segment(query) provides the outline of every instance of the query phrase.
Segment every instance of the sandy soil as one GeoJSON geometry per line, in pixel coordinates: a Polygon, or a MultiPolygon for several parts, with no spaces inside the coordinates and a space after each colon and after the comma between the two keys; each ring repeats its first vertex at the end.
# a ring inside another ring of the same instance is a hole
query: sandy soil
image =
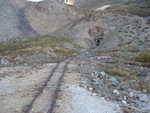
{"type": "Polygon", "coordinates": [[[56,64],[54,63],[52,64],[46,64],[42,66],[32,67],[26,67],[22,66],[14,67],[5,67],[0,69],[0,113],[22,113],[23,108],[30,103],[36,93],[37,93],[38,89],[47,78],[49,75],[49,74],[56,64]]]}

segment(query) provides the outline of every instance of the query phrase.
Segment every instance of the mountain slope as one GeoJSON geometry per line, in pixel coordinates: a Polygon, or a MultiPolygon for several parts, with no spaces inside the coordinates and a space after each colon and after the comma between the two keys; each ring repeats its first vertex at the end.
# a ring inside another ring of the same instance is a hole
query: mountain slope
{"type": "Polygon", "coordinates": [[[17,38],[22,39],[26,39],[30,37],[35,37],[43,35],[48,35],[52,32],[53,32],[60,27],[61,27],[76,18],[81,17],[71,8],[66,6],[61,2],[54,0],[49,0],[37,3],[32,2],[28,2],[25,0],[1,0],[0,3],[0,42],[5,41],[15,40],[17,38]]]}

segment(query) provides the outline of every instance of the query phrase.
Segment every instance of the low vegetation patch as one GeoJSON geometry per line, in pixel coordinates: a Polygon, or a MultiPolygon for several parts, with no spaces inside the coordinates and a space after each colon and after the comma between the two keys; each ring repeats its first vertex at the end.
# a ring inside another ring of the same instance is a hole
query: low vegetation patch
{"type": "Polygon", "coordinates": [[[148,81],[146,81],[138,80],[130,84],[130,86],[135,88],[137,90],[145,92],[150,93],[150,82],[148,81]]]}
{"type": "Polygon", "coordinates": [[[140,91],[146,90],[149,94],[150,92],[150,82],[139,81],[137,84],[138,84],[137,87],[138,85],[138,90],[142,90],[140,91]]]}
{"type": "Polygon", "coordinates": [[[150,51],[146,51],[141,53],[140,53],[136,59],[137,61],[146,63],[150,63],[150,51]]]}
{"type": "Polygon", "coordinates": [[[11,56],[9,57],[13,56],[14,57],[18,55],[29,54],[30,54],[40,51],[40,52],[42,51],[46,52],[44,51],[48,50],[48,52],[53,52],[57,55],[60,56],[60,55],[64,56],[68,56],[74,53],[75,51],[75,50],[67,48],[64,47],[64,44],[67,43],[71,44],[75,49],[77,46],[77,44],[74,44],[72,40],[68,38],[60,37],[44,37],[42,38],[38,38],[29,40],[21,41],[12,42],[0,43],[0,56],[11,56]]]}
{"type": "Polygon", "coordinates": [[[71,49],[65,48],[55,48],[54,50],[54,54],[55,53],[59,56],[70,56],[77,51],[71,49]]]}
{"type": "Polygon", "coordinates": [[[118,67],[113,67],[111,68],[107,68],[106,67],[105,72],[112,75],[115,75],[123,77],[128,77],[132,79],[136,79],[137,73],[138,75],[137,71],[131,69],[118,67]]]}
{"type": "Polygon", "coordinates": [[[145,48],[144,49],[144,50],[139,49],[138,46],[134,46],[125,45],[121,46],[108,49],[101,49],[101,48],[96,50],[96,55],[99,56],[111,56],[112,58],[112,60],[116,61],[114,62],[112,63],[119,64],[124,64],[135,65],[147,67],[150,67],[150,49],[149,47],[145,48]]]}

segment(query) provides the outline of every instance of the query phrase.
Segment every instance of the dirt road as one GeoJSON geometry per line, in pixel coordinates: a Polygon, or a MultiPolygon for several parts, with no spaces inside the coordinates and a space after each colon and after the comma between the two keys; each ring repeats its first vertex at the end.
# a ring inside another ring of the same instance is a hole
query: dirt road
{"type": "Polygon", "coordinates": [[[82,70],[87,70],[92,72],[93,68],[85,67],[80,66],[86,63],[81,58],[89,58],[89,55],[93,55],[88,50],[82,50],[80,55],[71,59],[67,59],[62,62],[54,63],[50,64],[46,64],[42,66],[32,67],[19,67],[1,68],[0,73],[7,76],[1,77],[0,84],[0,113],[92,113],[118,113],[120,110],[119,106],[115,102],[111,102],[104,99],[96,95],[85,87],[81,87],[81,83],[86,80],[81,79],[84,73],[84,77],[86,72],[82,73],[81,69],[82,70]]]}

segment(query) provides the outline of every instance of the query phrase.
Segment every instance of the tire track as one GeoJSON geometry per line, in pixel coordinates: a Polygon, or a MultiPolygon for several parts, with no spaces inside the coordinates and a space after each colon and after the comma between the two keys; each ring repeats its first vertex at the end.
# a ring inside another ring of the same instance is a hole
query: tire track
{"type": "Polygon", "coordinates": [[[66,70],[68,64],[70,60],[69,59],[69,58],[65,60],[57,63],[56,65],[52,70],[46,81],[44,83],[39,89],[38,93],[36,94],[31,102],[22,109],[23,113],[35,113],[35,111],[38,112],[43,112],[44,110],[44,113],[50,111],[50,109],[52,109],[51,105],[52,106],[54,106],[55,100],[56,96],[54,95],[58,92],[56,91],[60,85],[60,83],[59,83],[63,77],[66,70]],[[45,100],[46,102],[47,100],[43,97],[47,97],[48,98],[48,91],[50,96],[51,97],[47,103],[47,106],[45,100]],[[48,88],[49,85],[54,86],[54,88],[48,88]],[[44,101],[46,106],[42,105],[41,104],[45,104],[41,102],[43,101],[42,100],[44,101]],[[49,108],[48,104],[49,105],[51,106],[49,108]],[[47,93],[45,93],[46,91],[47,93]],[[39,107],[40,106],[42,107],[39,107]]]}
{"type": "Polygon", "coordinates": [[[38,97],[43,93],[44,89],[47,85],[48,82],[51,78],[58,67],[59,65],[59,64],[58,62],[54,68],[53,68],[51,73],[47,79],[44,83],[39,89],[38,93],[34,96],[33,100],[31,101],[29,105],[25,106],[23,109],[23,113],[30,113],[31,109],[32,109],[33,105],[38,97]]]}
{"type": "Polygon", "coordinates": [[[46,113],[53,113],[53,111],[55,107],[56,102],[58,95],[61,84],[63,78],[67,69],[67,67],[69,63],[69,60],[64,67],[64,69],[62,75],[59,80],[57,87],[54,94],[54,98],[53,98],[51,106],[48,112],[46,113]]]}
{"type": "Polygon", "coordinates": [[[44,83],[39,89],[37,94],[34,97],[30,103],[24,107],[22,111],[24,112],[22,113],[52,113],[55,107],[56,102],[58,95],[62,80],[64,76],[67,69],[67,67],[69,63],[72,59],[85,53],[91,50],[92,49],[96,49],[94,48],[89,48],[91,49],[86,49],[75,55],[68,57],[62,61],[58,61],[58,62],[54,68],[52,70],[50,74],[44,83]]]}
{"type": "MultiPolygon", "coordinates": [[[[52,101],[52,104],[48,112],[45,113],[53,113],[53,112],[55,109],[56,102],[58,97],[59,91],[60,93],[60,88],[62,81],[63,78],[68,67],[67,67],[69,63],[68,61],[64,67],[64,69],[62,75],[59,80],[57,88],[56,87],[55,93],[53,97],[54,97],[52,101]]],[[[79,54],[71,56],[70,59],[71,57],[70,61],[71,60],[78,57],[79,56],[86,53],[86,52],[90,52],[91,50],[95,50],[96,48],[97,47],[92,47],[91,45],[91,47],[85,50],[80,52],[79,54]]]]}

